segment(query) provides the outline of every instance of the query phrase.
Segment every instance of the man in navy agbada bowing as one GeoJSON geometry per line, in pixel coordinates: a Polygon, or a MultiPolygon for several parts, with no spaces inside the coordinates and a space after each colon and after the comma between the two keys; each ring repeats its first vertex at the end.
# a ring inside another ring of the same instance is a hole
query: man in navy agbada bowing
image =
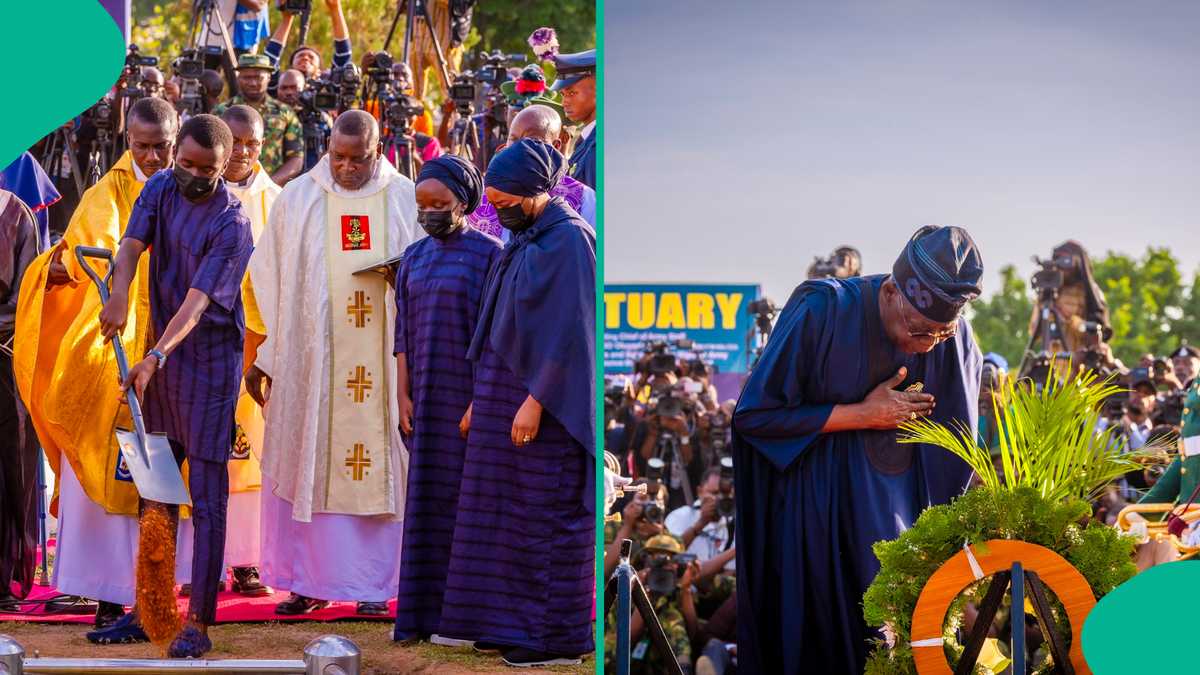
{"type": "Polygon", "coordinates": [[[759,362],[746,384],[733,417],[733,449],[736,475],[739,671],[755,673],[862,673],[875,631],[863,619],[862,596],[880,568],[870,545],[899,536],[928,505],[946,503],[965,490],[971,473],[966,464],[943,449],[897,443],[898,425],[925,416],[942,423],[958,420],[975,430],[982,358],[961,309],[981,293],[982,261],[972,239],[962,228],[927,226],[914,233],[889,275],[809,281],[797,287],[781,315],[759,362]]]}
{"type": "MultiPolygon", "coordinates": [[[[171,657],[199,657],[212,648],[206,629],[215,621],[216,597],[223,570],[228,480],[227,464],[234,433],[234,415],[242,373],[244,326],[241,285],[253,246],[251,227],[239,201],[228,192],[222,179],[234,144],[229,126],[213,115],[200,115],[190,118],[179,130],[174,170],[159,172],[149,179],[133,209],[115,261],[111,296],[100,314],[102,334],[108,339],[122,330],[128,316],[128,290],[141,255],[150,248],[151,349],[130,370],[122,387],[133,387],[143,403],[148,431],[165,433],[178,462],[188,459],[194,538],[191,593],[186,625],[168,648],[171,657]]],[[[119,632],[135,628],[124,624],[137,619],[131,614],[110,629],[119,632]]]]}

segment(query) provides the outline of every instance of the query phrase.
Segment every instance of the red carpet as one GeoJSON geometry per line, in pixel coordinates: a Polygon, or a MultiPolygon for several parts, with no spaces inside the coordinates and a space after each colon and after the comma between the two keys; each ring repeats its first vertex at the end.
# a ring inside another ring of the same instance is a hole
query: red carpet
{"type": "MultiPolygon", "coordinates": [[[[356,614],[356,602],[336,602],[324,609],[300,616],[284,616],[275,614],[275,605],[288,597],[287,592],[277,592],[260,598],[249,598],[230,592],[221,593],[218,597],[217,623],[263,622],[272,621],[332,621],[348,619],[384,621],[395,621],[395,599],[389,601],[389,617],[369,617],[356,614]]],[[[92,624],[94,617],[93,613],[83,614],[46,613],[42,602],[59,594],[54,588],[47,586],[34,586],[22,607],[23,613],[17,614],[0,613],[0,621],[44,622],[92,624]]],[[[188,598],[179,598],[180,615],[186,615],[188,598]]],[[[53,551],[53,539],[49,548],[53,551]]]]}

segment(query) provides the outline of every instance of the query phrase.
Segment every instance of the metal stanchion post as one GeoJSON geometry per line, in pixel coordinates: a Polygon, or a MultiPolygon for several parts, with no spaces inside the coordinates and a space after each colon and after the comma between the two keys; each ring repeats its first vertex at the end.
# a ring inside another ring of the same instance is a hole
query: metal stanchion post
{"type": "Polygon", "coordinates": [[[632,578],[635,573],[630,562],[632,543],[630,539],[625,539],[621,545],[619,564],[614,573],[617,597],[615,666],[617,675],[629,675],[630,667],[630,626],[632,610],[631,605],[631,594],[632,578]]]}
{"type": "Polygon", "coordinates": [[[315,639],[306,646],[304,652],[304,659],[307,675],[359,675],[361,667],[361,650],[352,640],[338,635],[325,635],[315,639]]]}
{"type": "Polygon", "coordinates": [[[23,671],[24,649],[12,638],[4,634],[0,634],[0,675],[22,675],[23,671]]]}

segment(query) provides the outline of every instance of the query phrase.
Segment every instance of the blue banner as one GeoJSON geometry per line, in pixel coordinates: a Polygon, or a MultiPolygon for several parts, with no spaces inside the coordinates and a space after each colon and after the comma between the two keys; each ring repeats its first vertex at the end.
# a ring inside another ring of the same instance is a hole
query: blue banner
{"type": "Polygon", "coordinates": [[[648,343],[686,339],[694,341],[693,353],[716,367],[720,374],[746,373],[748,369],[748,341],[755,319],[747,310],[748,304],[759,297],[760,287],[754,284],[606,284],[604,296],[604,346],[606,374],[632,373],[634,362],[642,356],[648,343]]]}

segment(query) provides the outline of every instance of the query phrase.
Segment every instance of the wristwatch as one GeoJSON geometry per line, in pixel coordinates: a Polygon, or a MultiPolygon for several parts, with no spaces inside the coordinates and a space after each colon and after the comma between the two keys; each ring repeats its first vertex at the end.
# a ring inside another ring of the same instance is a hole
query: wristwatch
{"type": "Polygon", "coordinates": [[[162,352],[156,349],[152,349],[147,352],[147,356],[152,356],[156,358],[157,362],[157,369],[160,370],[163,368],[167,360],[167,356],[162,352]]]}

